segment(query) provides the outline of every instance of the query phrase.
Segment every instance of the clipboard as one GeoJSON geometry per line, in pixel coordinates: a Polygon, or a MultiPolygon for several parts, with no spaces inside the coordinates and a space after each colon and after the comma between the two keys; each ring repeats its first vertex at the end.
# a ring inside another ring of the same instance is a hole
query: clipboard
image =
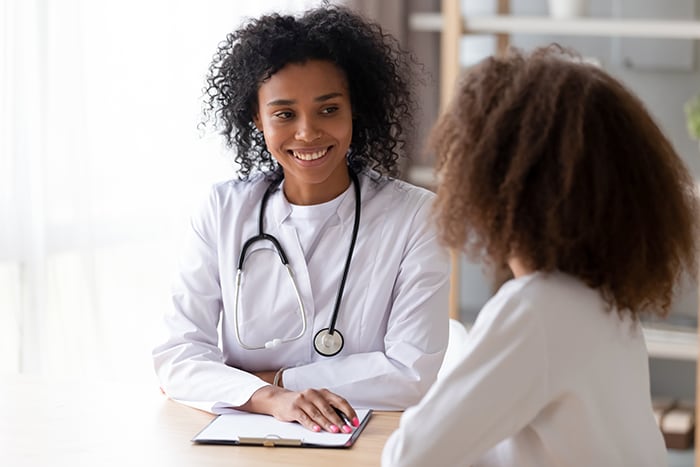
{"type": "Polygon", "coordinates": [[[296,422],[286,422],[280,421],[271,416],[237,411],[218,415],[190,440],[197,444],[242,445],[274,447],[342,448],[348,448],[352,446],[367,424],[372,414],[372,409],[360,409],[356,411],[361,424],[350,433],[312,432],[296,422]]]}

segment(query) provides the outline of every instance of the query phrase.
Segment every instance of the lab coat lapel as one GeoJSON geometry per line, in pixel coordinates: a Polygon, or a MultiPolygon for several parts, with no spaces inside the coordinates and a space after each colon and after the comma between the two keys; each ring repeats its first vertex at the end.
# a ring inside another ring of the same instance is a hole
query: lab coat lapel
{"type": "MultiPolygon", "coordinates": [[[[279,188],[271,197],[270,202],[270,217],[265,219],[271,219],[272,225],[267,226],[268,232],[276,232],[272,235],[276,235],[286,252],[288,260],[304,304],[308,322],[312,324],[315,313],[314,297],[311,286],[308,268],[299,239],[294,228],[283,223],[291,213],[291,206],[287,200],[283,193],[283,187],[284,181],[279,188]]],[[[308,328],[307,333],[312,332],[308,328]]]]}

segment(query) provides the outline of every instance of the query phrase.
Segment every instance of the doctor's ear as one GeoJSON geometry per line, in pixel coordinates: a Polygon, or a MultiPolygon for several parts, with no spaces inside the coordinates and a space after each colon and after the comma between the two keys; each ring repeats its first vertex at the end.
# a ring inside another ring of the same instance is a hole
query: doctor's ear
{"type": "Polygon", "coordinates": [[[253,117],[253,122],[257,130],[263,133],[263,129],[260,120],[259,115],[256,113],[253,117]]]}

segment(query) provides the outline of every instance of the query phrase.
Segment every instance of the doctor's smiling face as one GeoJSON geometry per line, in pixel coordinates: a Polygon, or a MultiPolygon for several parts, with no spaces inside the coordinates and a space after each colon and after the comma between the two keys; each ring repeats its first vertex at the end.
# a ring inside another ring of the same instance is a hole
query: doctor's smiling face
{"type": "Polygon", "coordinates": [[[310,60],[302,63],[290,63],[262,83],[258,91],[258,111],[254,119],[255,126],[263,133],[267,149],[284,170],[284,190],[287,198],[292,204],[308,205],[326,202],[341,194],[350,184],[346,160],[346,155],[352,140],[352,112],[347,80],[343,71],[331,62],[320,60],[310,60]]]}

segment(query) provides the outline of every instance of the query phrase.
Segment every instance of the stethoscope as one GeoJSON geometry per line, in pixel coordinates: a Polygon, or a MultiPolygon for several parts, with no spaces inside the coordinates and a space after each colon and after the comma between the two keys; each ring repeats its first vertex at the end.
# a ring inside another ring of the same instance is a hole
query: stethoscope
{"type": "MultiPolygon", "coordinates": [[[[305,333],[307,326],[306,314],[299,290],[285,252],[277,238],[272,235],[264,233],[263,222],[265,207],[270,194],[275,191],[281,181],[270,184],[264,194],[261,202],[258,225],[259,233],[245,241],[240,254],[236,276],[236,284],[234,314],[234,321],[235,335],[241,347],[247,350],[253,350],[268,349],[300,339],[305,333]],[[286,269],[295,293],[302,324],[301,330],[296,336],[285,338],[275,338],[267,342],[262,346],[253,346],[245,344],[241,338],[238,321],[240,289],[246,252],[253,243],[264,240],[271,242],[279,256],[282,264],[286,269]]],[[[313,342],[315,351],[321,355],[329,357],[337,354],[343,349],[344,339],[341,333],[335,328],[343,292],[359,228],[361,199],[359,183],[357,175],[349,168],[349,174],[354,186],[355,196],[355,214],[351,241],[347,256],[346,261],[329,327],[322,329],[315,334],[313,342]]]]}

